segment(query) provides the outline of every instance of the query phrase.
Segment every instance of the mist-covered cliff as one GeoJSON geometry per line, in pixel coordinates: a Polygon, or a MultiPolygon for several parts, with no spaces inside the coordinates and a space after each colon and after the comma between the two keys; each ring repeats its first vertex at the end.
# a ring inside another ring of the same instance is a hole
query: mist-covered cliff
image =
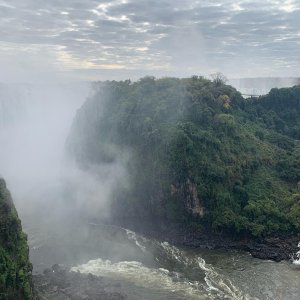
{"type": "Polygon", "coordinates": [[[32,266],[29,260],[29,249],[27,243],[27,237],[22,231],[21,223],[19,219],[11,197],[4,180],[0,178],[0,299],[6,300],[27,299],[25,300],[33,299],[33,290],[31,276],[32,266]]]}
{"type": "Polygon", "coordinates": [[[139,224],[154,223],[158,226],[169,224],[180,224],[200,231],[207,228],[217,231],[258,236],[279,233],[288,233],[299,232],[300,228],[299,184],[300,178],[300,88],[273,89],[268,95],[258,98],[243,99],[238,91],[218,80],[212,81],[195,76],[187,79],[166,78],[157,80],[149,76],[133,83],[129,81],[99,83],[96,87],[98,91],[95,96],[86,101],[76,116],[68,143],[69,150],[82,168],[87,169],[96,166],[107,166],[121,160],[126,160],[127,177],[123,184],[116,186],[110,200],[112,217],[119,222],[127,223],[132,222],[139,224]]]}

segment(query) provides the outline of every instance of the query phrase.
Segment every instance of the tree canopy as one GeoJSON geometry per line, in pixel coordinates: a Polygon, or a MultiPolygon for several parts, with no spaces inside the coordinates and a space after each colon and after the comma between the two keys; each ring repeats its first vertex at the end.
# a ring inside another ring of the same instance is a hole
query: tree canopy
{"type": "Polygon", "coordinates": [[[300,87],[271,90],[268,95],[257,98],[244,99],[238,91],[219,78],[211,80],[202,77],[194,76],[186,79],[145,77],[136,82],[124,81],[100,82],[96,84],[97,91],[93,98],[88,99],[78,113],[74,123],[68,146],[75,158],[82,164],[95,164],[111,163],[126,151],[131,152],[127,165],[129,184],[123,187],[117,187],[112,200],[113,212],[125,218],[135,218],[141,220],[154,220],[158,223],[176,223],[221,231],[227,231],[235,234],[266,235],[276,232],[291,232],[300,230],[299,182],[300,178],[300,87]]]}

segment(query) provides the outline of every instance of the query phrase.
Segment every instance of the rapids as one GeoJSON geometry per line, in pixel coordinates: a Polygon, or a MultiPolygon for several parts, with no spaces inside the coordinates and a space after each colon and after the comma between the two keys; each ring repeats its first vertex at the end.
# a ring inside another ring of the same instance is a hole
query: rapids
{"type": "MultiPolygon", "coordinates": [[[[295,255],[294,259],[293,260],[293,264],[298,265],[300,266],[300,250],[299,250],[295,255]]],[[[298,248],[300,249],[300,242],[298,244],[298,248]]]]}
{"type": "Polygon", "coordinates": [[[55,233],[41,234],[37,232],[43,230],[42,226],[34,231],[32,227],[27,225],[26,229],[29,234],[29,242],[31,250],[31,258],[35,271],[39,272],[55,263],[59,263],[69,267],[72,271],[95,275],[120,285],[122,292],[131,300],[141,299],[229,299],[244,300],[249,299],[274,300],[289,299],[294,300],[299,299],[300,289],[299,285],[300,275],[299,267],[288,262],[277,263],[270,261],[264,261],[253,258],[247,253],[238,251],[210,250],[202,250],[176,247],[166,242],[149,239],[130,230],[114,226],[88,223],[62,227],[55,233]]]}

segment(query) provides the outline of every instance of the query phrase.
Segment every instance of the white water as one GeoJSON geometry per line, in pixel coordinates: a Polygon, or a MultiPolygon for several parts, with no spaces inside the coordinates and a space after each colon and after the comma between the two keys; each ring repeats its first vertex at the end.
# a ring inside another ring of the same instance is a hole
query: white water
{"type": "MultiPolygon", "coordinates": [[[[300,266],[300,250],[299,250],[295,255],[294,259],[293,260],[293,264],[298,265],[300,266]]],[[[298,248],[300,249],[300,242],[298,244],[298,248]]]]}
{"type": "Polygon", "coordinates": [[[300,288],[300,270],[299,265],[283,262],[278,263],[256,259],[244,252],[234,251],[195,249],[176,247],[168,243],[146,238],[132,231],[120,227],[98,224],[57,224],[57,226],[42,226],[44,221],[42,219],[39,228],[28,228],[31,257],[35,270],[40,272],[56,263],[66,265],[74,270],[86,273],[92,273],[97,276],[103,276],[106,282],[116,283],[121,286],[121,292],[127,295],[127,300],[168,300],[209,299],[213,300],[228,299],[244,300],[248,299],[271,300],[299,300],[300,288]]]}
{"type": "Polygon", "coordinates": [[[147,288],[155,291],[163,290],[169,293],[178,293],[190,298],[191,299],[207,299],[207,297],[201,295],[201,290],[197,286],[198,283],[180,282],[175,282],[170,275],[168,270],[161,268],[157,269],[145,267],[141,262],[133,261],[124,261],[116,263],[112,263],[109,259],[105,261],[100,258],[95,260],[92,260],[87,263],[71,269],[73,271],[79,271],[83,273],[90,273],[99,276],[103,276],[116,279],[123,279],[139,287],[147,288]]]}
{"type": "Polygon", "coordinates": [[[224,278],[214,270],[212,266],[208,265],[202,257],[198,256],[189,257],[184,251],[166,242],[160,242],[143,237],[130,230],[124,229],[129,241],[136,245],[140,251],[145,252],[149,251],[157,254],[155,260],[161,263],[155,267],[150,267],[145,265],[139,261],[120,261],[114,262],[110,260],[100,258],[91,260],[84,264],[71,268],[72,271],[84,273],[90,273],[98,276],[102,276],[127,282],[137,287],[149,289],[156,294],[163,296],[165,292],[167,296],[173,295],[182,299],[233,299],[237,300],[248,299],[255,299],[243,294],[239,289],[232,284],[230,280],[224,278]],[[204,280],[187,279],[185,272],[190,269],[196,274],[199,274],[199,278],[204,277],[204,280]],[[177,265],[176,271],[167,268],[169,265],[177,265]],[[164,260],[169,262],[163,265],[164,260]]]}
{"type": "MultiPolygon", "coordinates": [[[[136,245],[137,246],[144,252],[146,252],[146,247],[141,244],[138,240],[138,238],[135,232],[132,231],[128,229],[125,229],[127,235],[129,240],[133,241],[136,245]]],[[[143,237],[140,237],[141,240],[145,242],[147,240],[143,237]]]]}

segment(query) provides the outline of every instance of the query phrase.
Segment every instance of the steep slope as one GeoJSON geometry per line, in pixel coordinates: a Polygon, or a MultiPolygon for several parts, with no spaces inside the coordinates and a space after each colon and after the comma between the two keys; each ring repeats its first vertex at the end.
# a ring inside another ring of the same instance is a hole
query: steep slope
{"type": "Polygon", "coordinates": [[[98,90],[94,97],[88,100],[77,113],[68,143],[68,149],[82,167],[87,168],[93,165],[103,165],[112,163],[127,153],[128,161],[127,168],[129,181],[123,186],[117,186],[111,203],[113,217],[124,224],[131,222],[139,224],[154,223],[159,227],[164,227],[169,224],[177,224],[201,232],[204,228],[236,235],[251,236],[271,235],[275,233],[294,233],[300,230],[299,182],[300,178],[299,160],[300,88],[273,89],[268,96],[252,99],[243,99],[238,91],[219,80],[210,81],[201,77],[194,77],[186,79],[166,78],[157,80],[149,76],[134,83],[128,81],[99,83],[95,85],[98,90]]]}
{"type": "Polygon", "coordinates": [[[22,231],[21,223],[19,219],[11,198],[10,194],[3,179],[0,179],[0,299],[6,300],[25,299],[33,299],[32,285],[31,276],[32,266],[29,260],[29,248],[28,248],[26,235],[22,231]]]}

